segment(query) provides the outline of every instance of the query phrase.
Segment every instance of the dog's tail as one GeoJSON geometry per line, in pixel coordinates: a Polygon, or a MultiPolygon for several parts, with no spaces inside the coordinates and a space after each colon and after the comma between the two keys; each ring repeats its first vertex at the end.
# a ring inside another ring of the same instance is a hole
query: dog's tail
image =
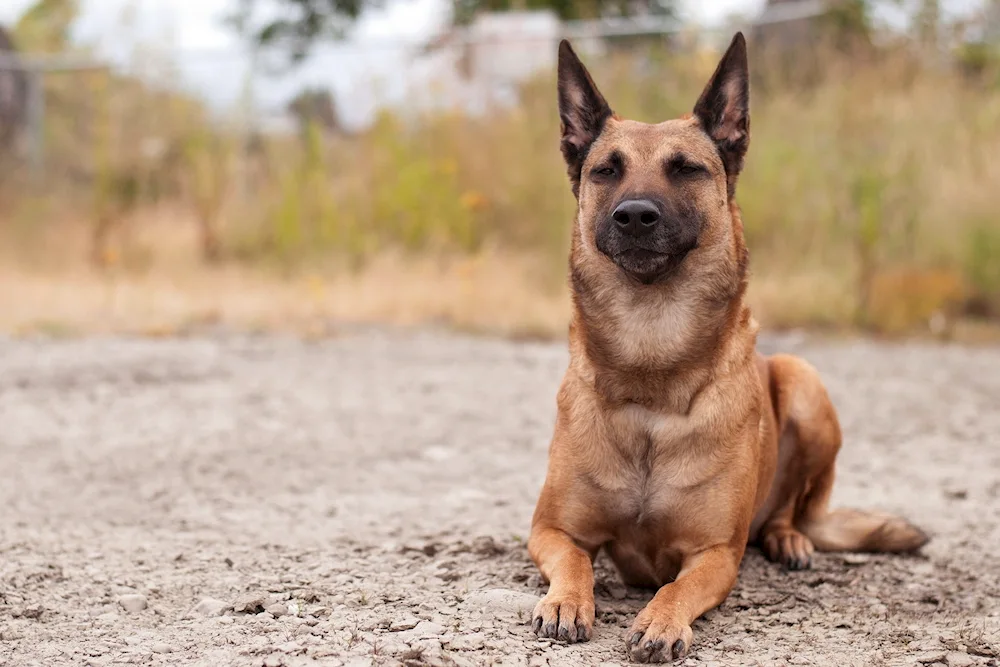
{"type": "Polygon", "coordinates": [[[838,509],[804,522],[800,528],[819,551],[834,552],[839,551],[904,553],[916,551],[927,543],[930,538],[924,531],[903,518],[889,514],[848,509],[838,509]]]}

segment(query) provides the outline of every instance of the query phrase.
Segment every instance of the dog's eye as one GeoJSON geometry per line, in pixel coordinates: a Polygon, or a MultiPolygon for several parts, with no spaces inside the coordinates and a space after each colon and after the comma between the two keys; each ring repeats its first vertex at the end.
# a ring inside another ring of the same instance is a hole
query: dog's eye
{"type": "Polygon", "coordinates": [[[605,167],[594,170],[594,174],[599,176],[610,177],[614,176],[616,174],[616,170],[611,167],[605,167]]]}
{"type": "Polygon", "coordinates": [[[683,164],[676,168],[677,173],[684,175],[692,175],[702,171],[702,167],[696,165],[688,164],[683,164]]]}

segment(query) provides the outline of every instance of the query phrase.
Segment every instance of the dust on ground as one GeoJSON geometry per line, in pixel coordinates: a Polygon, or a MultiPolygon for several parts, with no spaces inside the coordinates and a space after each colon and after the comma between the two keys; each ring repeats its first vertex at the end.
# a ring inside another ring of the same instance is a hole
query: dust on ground
{"type": "MultiPolygon", "coordinates": [[[[339,338],[311,342],[273,336],[213,336],[173,339],[0,340],[0,666],[117,665],[625,665],[622,635],[652,592],[624,588],[602,558],[598,565],[595,641],[570,647],[534,638],[527,624],[533,603],[545,590],[523,544],[545,468],[557,387],[567,360],[565,345],[503,342],[440,334],[359,331],[339,338]]],[[[695,645],[685,665],[996,665],[1000,647],[1000,349],[763,338],[761,348],[801,353],[823,372],[846,432],[834,502],[903,513],[933,535],[920,557],[819,555],[811,571],[786,573],[749,550],[736,588],[722,606],[695,624],[695,645]]]]}

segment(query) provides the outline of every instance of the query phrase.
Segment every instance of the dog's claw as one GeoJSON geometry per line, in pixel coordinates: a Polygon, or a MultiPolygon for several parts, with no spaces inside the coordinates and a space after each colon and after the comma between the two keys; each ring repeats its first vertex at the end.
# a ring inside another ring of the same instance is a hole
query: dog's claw
{"type": "Polygon", "coordinates": [[[686,646],[684,640],[678,640],[673,644],[672,651],[672,655],[673,659],[679,659],[684,657],[686,652],[686,646]]]}
{"type": "Polygon", "coordinates": [[[534,618],[532,625],[532,629],[535,634],[538,635],[541,629],[543,621],[542,618],[539,616],[534,618]]]}
{"type": "Polygon", "coordinates": [[[643,633],[639,632],[635,632],[632,636],[629,641],[629,646],[637,646],[642,639],[643,633]]]}

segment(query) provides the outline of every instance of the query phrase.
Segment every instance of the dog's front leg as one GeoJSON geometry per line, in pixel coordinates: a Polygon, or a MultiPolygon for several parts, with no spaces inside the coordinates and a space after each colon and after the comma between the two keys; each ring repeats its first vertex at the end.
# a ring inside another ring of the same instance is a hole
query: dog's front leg
{"type": "Polygon", "coordinates": [[[736,581],[742,550],[728,545],[722,545],[705,550],[684,558],[682,568],[675,581],[662,587],[637,617],[626,637],[627,648],[632,658],[638,662],[666,662],[685,656],[692,643],[691,623],[705,612],[719,605],[728,595],[736,581]]]}
{"type": "Polygon", "coordinates": [[[561,530],[547,527],[537,526],[532,529],[528,544],[528,552],[544,577],[550,584],[549,591],[537,604],[533,613],[533,628],[537,636],[572,642],[589,640],[592,636],[595,613],[592,555],[577,545],[569,535],[561,530]]]}

